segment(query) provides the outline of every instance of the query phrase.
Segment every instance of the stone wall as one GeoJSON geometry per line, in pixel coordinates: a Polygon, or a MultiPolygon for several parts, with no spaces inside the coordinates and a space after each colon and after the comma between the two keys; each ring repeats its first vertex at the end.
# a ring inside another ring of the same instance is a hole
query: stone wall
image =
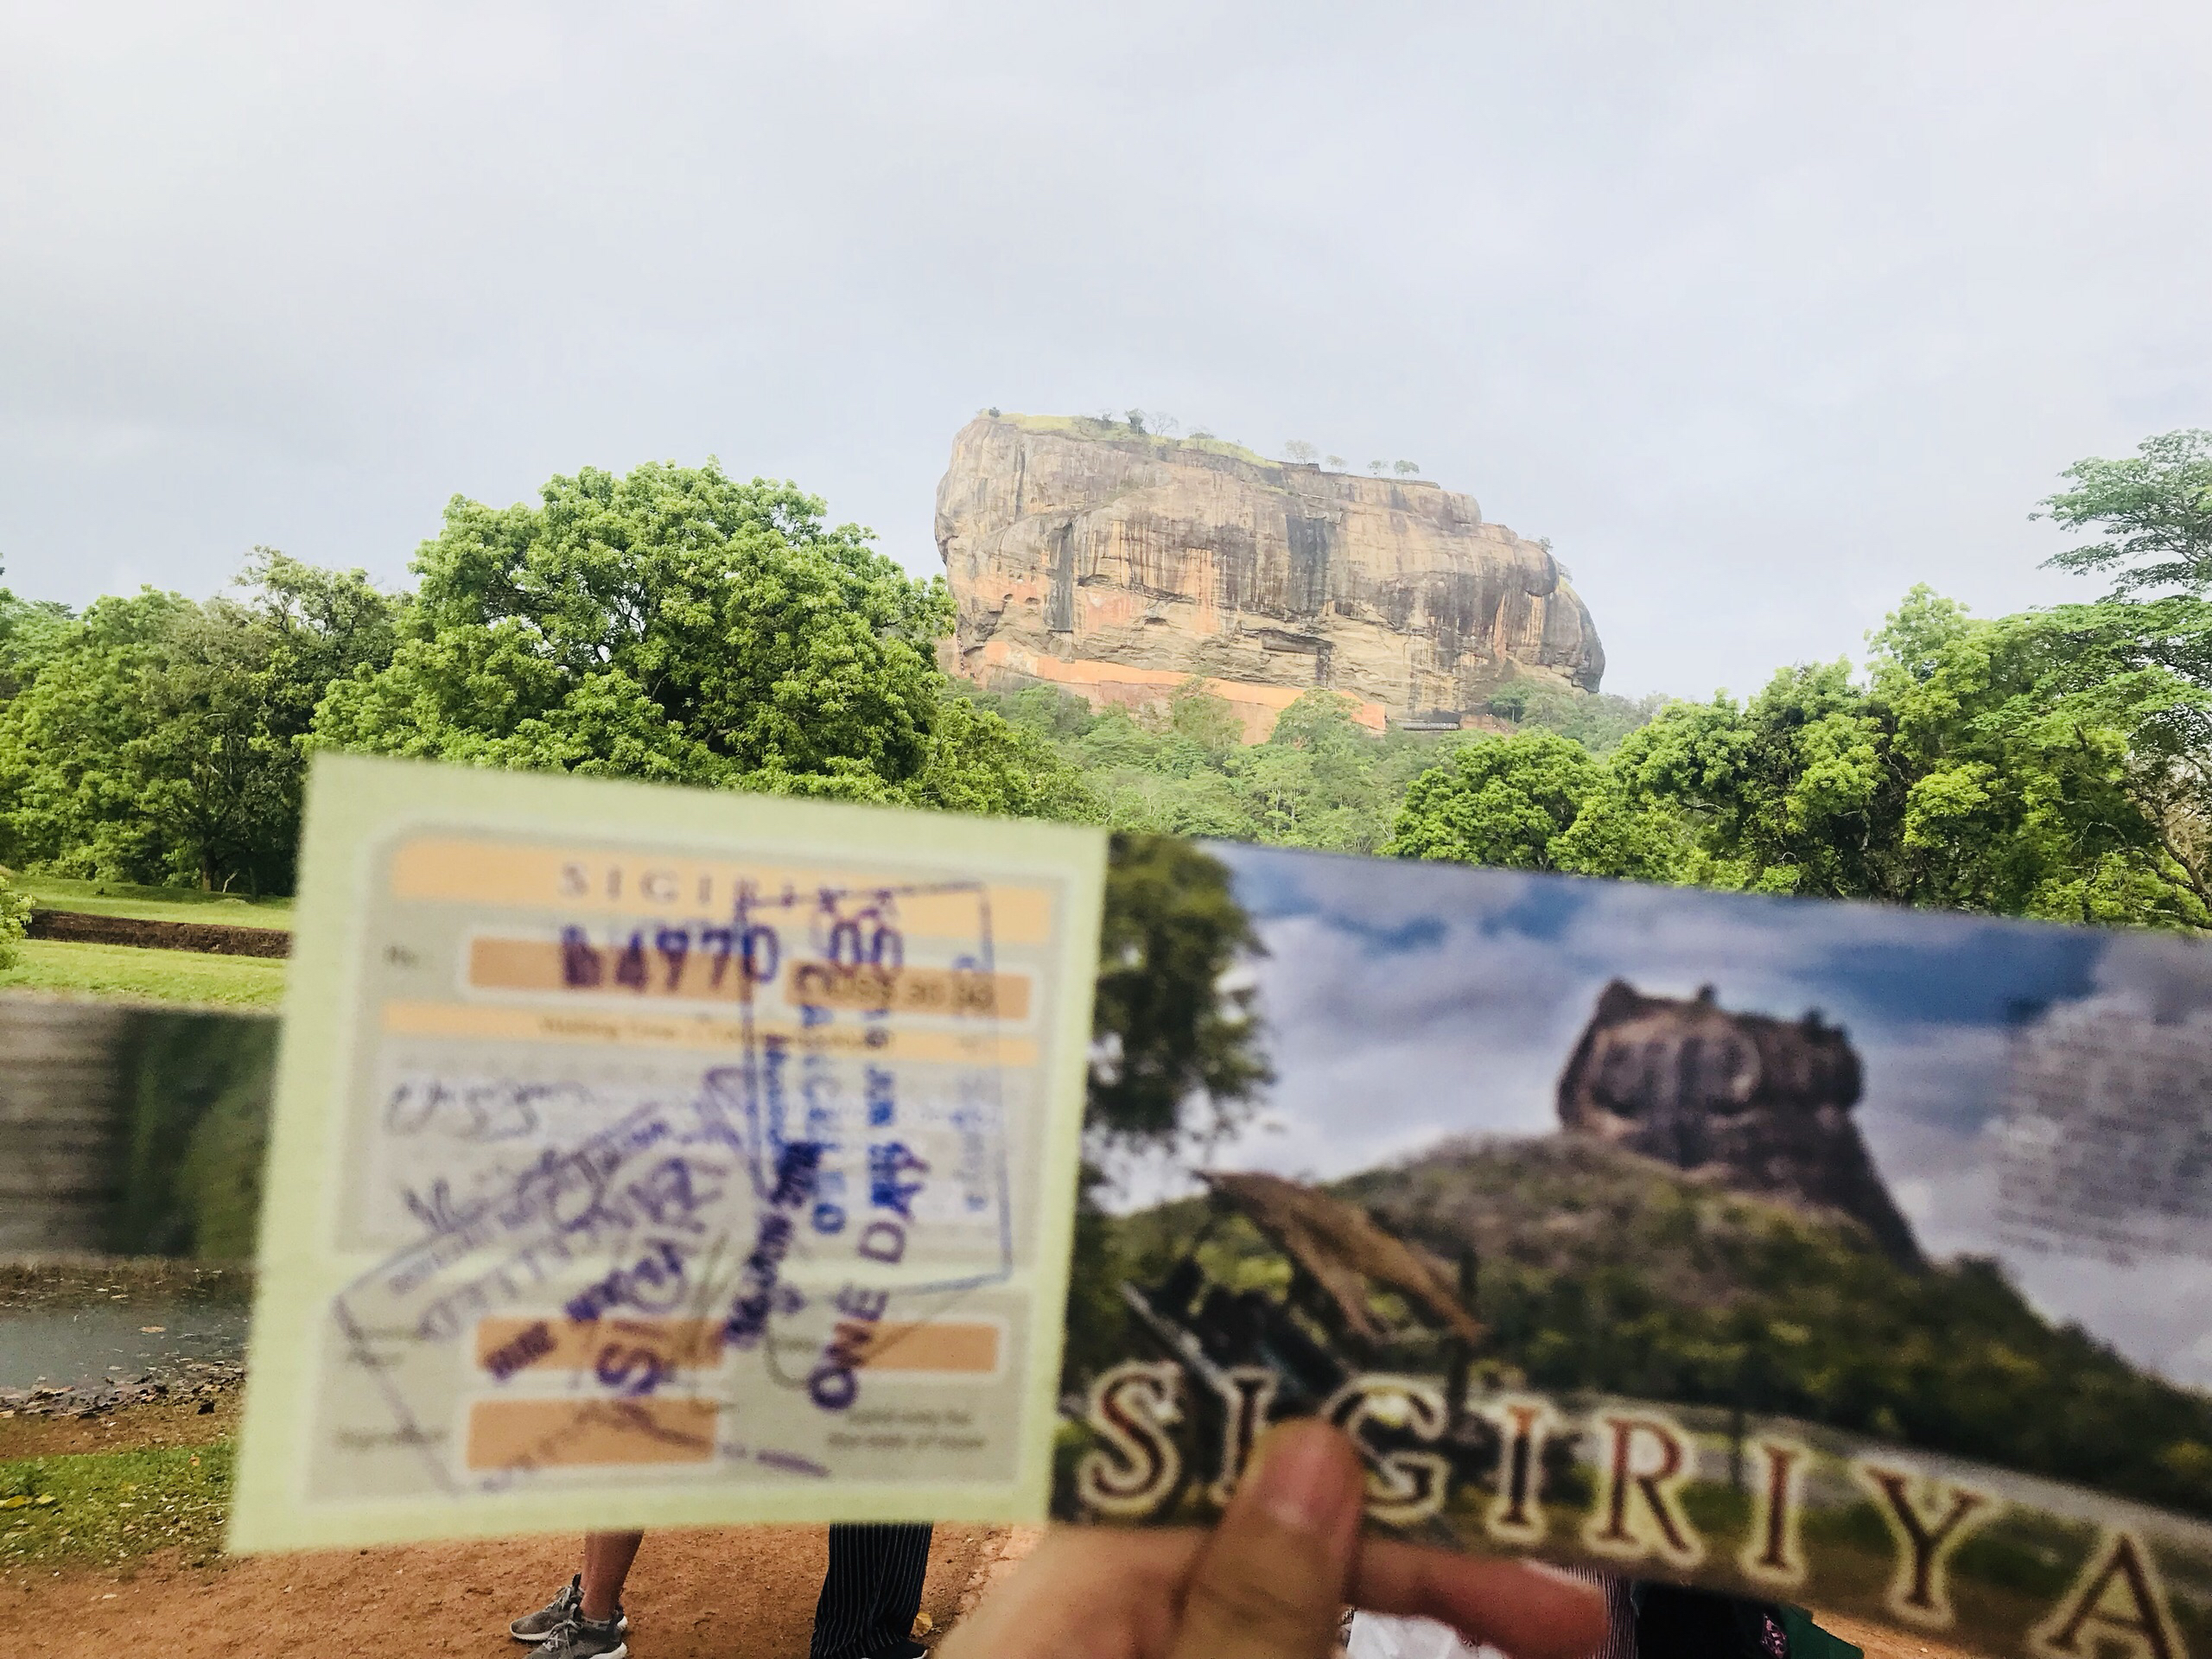
{"type": "Polygon", "coordinates": [[[254,1254],[277,1030],[269,1017],[71,1001],[0,993],[0,1256],[86,1252],[241,1259],[254,1254]]]}
{"type": "Polygon", "coordinates": [[[9,995],[0,998],[0,1255],[100,1250],[106,1247],[109,1220],[124,1186],[131,1010],[111,1006],[9,995]]]}

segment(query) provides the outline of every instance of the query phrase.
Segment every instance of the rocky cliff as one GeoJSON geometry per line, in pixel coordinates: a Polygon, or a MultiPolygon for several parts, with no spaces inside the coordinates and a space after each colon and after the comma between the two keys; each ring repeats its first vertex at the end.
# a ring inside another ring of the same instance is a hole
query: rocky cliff
{"type": "Polygon", "coordinates": [[[1922,1259],[1909,1224],[1898,1211],[1850,1116],[1861,1093],[1861,1065],[1844,1031],[1810,1012],[1796,1021],[1721,1009],[1709,987],[1691,1001],[1649,995],[1617,979],[1606,986],[1558,1085],[1558,1112],[1567,1134],[1613,1144],[1686,1170],[1711,1172],[1733,1185],[1772,1199],[1794,1198],[1851,1216],[1899,1265],[1917,1268],[1922,1259]]]}
{"type": "Polygon", "coordinates": [[[1252,735],[1263,737],[1275,711],[1316,685],[1351,694],[1366,721],[1454,722],[1480,712],[1500,681],[1534,677],[1595,690],[1605,661],[1590,614],[1544,547],[1483,519],[1475,499],[1425,481],[1366,478],[1267,460],[1221,441],[1165,439],[1090,419],[985,415],[963,429],[937,495],[936,535],[959,615],[947,666],[982,683],[1052,680],[1098,702],[1156,701],[1195,675],[1241,707],[1252,735]]]}

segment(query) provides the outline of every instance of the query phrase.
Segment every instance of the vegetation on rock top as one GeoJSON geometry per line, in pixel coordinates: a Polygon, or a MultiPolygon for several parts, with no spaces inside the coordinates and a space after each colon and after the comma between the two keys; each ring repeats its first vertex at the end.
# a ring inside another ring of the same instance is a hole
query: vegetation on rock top
{"type": "Polygon", "coordinates": [[[1166,449],[1192,448],[1266,467],[1275,464],[1244,445],[1204,432],[1179,435],[1144,429],[1126,421],[1089,416],[1046,416],[993,411],[992,417],[1031,431],[1056,434],[1076,438],[1110,438],[1122,442],[1139,442],[1166,449]]]}

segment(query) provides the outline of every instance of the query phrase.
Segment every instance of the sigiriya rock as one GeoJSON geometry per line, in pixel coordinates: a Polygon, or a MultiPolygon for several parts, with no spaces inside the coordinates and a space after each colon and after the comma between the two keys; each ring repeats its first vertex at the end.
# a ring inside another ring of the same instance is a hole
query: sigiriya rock
{"type": "Polygon", "coordinates": [[[1158,702],[1195,676],[1237,709],[1251,737],[1264,738],[1279,710],[1314,686],[1350,695],[1364,724],[1454,725],[1480,718],[1496,686],[1517,678],[1597,690],[1605,660],[1591,615],[1545,546],[1484,520],[1476,500],[1426,480],[1363,477],[1262,458],[1219,440],[1165,438],[1102,420],[985,414],[962,429],[937,494],[935,529],[958,615],[947,668],[987,686],[1052,682],[1098,704],[1158,702]]]}

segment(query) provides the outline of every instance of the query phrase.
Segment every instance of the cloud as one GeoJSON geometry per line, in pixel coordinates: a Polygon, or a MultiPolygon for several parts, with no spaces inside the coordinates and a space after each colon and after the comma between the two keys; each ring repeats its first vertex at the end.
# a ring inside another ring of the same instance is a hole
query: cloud
{"type": "MultiPolygon", "coordinates": [[[[2212,1286],[2212,1263],[2162,1261],[2156,1274],[2128,1270],[2082,1255],[2024,1249],[1999,1221],[1999,1160],[2014,1094],[2012,1064],[2022,1033],[2097,1013],[2212,1023],[2212,954],[2177,941],[1878,906],[1776,899],[1397,861],[1361,861],[1217,843],[1268,950],[1251,969],[1277,1077],[1264,1121],[1215,1151],[1217,1164],[1327,1179],[1404,1158],[1461,1133],[1542,1135],[1556,1128],[1556,1080],[1605,982],[1617,976],[1650,994],[1685,996],[1710,983],[1724,1007],[1790,1018],[1815,1006],[1844,1024],[1861,1059],[1866,1087],[1856,1116],[1870,1152],[1931,1256],[1995,1255],[2047,1316],[2078,1320],[2132,1356],[2185,1382],[2212,1382],[2193,1355],[2212,1319],[2212,1294],[2176,1301],[2172,1284],[2212,1286]]],[[[1164,1166],[1130,1190],[1131,1203],[1181,1190],[1164,1166]]]]}
{"type": "Polygon", "coordinates": [[[2016,10],[1993,35],[1983,5],[1887,0],[1844,14],[1710,0],[1689,8],[1285,7],[1260,29],[1238,10],[830,3],[800,9],[400,3],[374,9],[17,5],[0,26],[0,553],[18,590],[79,601],[135,577],[207,593],[257,543],[395,578],[455,491],[504,505],[559,471],[717,453],[735,471],[797,478],[918,571],[935,569],[931,497],[956,429],[978,408],[1161,407],[1272,451],[1294,433],[1350,454],[1408,455],[1524,533],[1551,537],[1592,605],[1620,690],[1753,689],[1777,663],[1845,653],[1916,579],[1994,611],[2085,591],[2035,565],[2058,541],[2024,516],[2071,460],[2203,418],[2212,371],[2212,218],[2193,210],[2211,134],[2212,13],[2177,1],[2016,10]]]}

